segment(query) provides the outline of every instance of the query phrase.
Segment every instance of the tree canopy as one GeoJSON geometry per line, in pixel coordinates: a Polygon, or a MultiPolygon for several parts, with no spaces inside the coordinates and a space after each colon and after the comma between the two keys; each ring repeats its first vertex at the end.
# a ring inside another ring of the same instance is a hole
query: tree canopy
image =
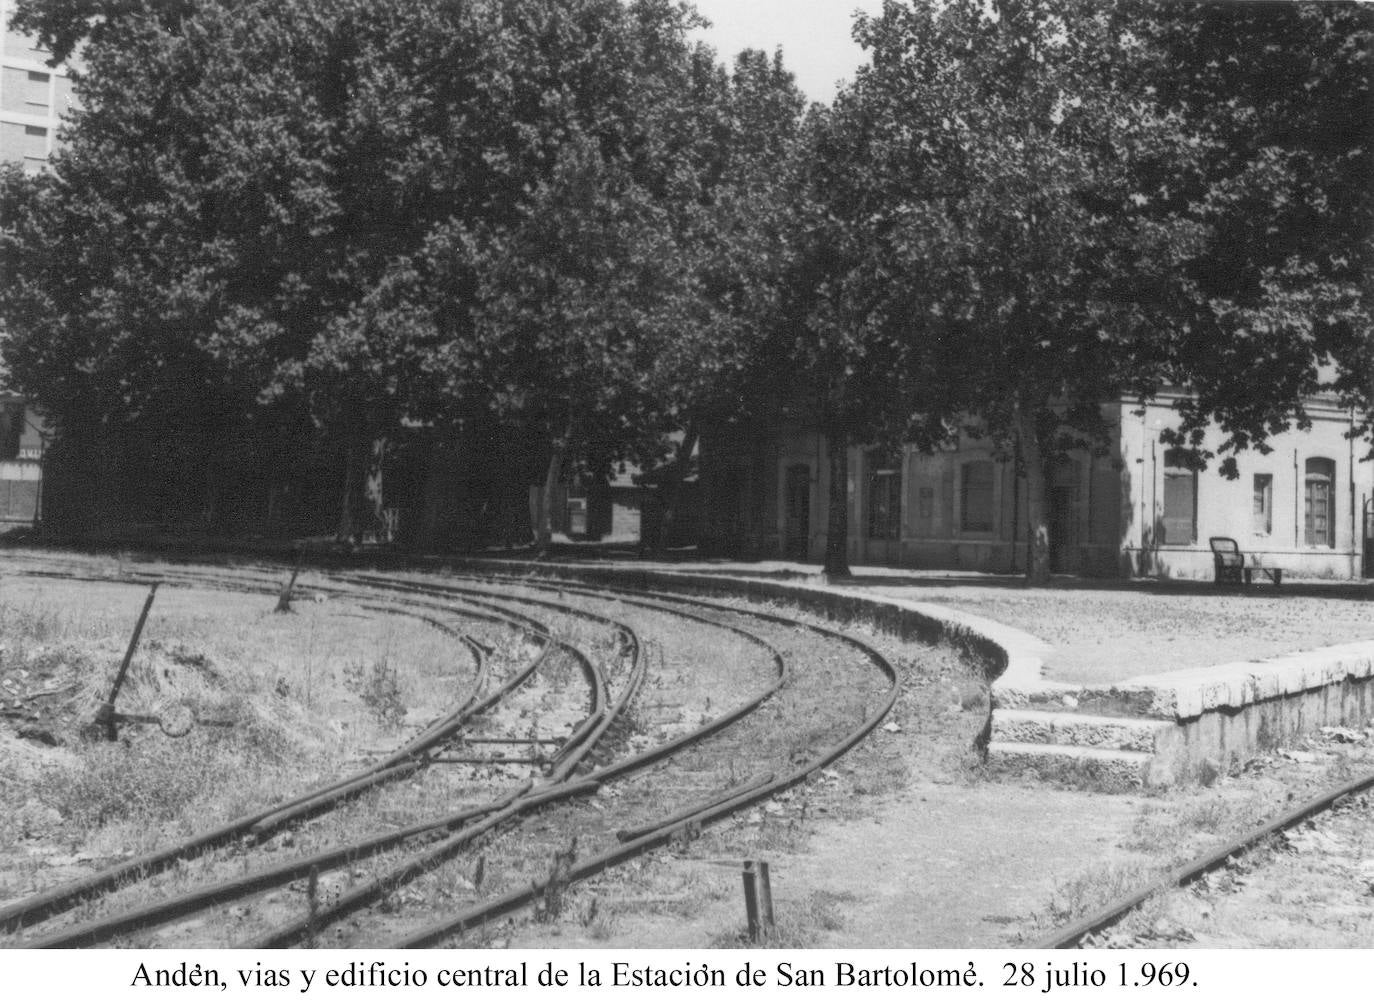
{"type": "Polygon", "coordinates": [[[354,0],[18,0],[15,22],[62,59],[80,49],[77,100],[49,174],[0,173],[0,302],[8,376],[57,426],[56,460],[92,493],[65,493],[98,522],[124,470],[153,516],[216,523],[253,507],[329,513],[338,536],[355,536],[375,520],[380,473],[400,457],[431,480],[466,453],[494,452],[524,485],[551,485],[576,470],[600,475],[622,460],[665,465],[663,483],[680,487],[702,422],[778,422],[783,402],[831,444],[830,572],[845,572],[847,452],[853,445],[909,443],[931,450],[967,432],[1014,456],[1029,488],[1032,576],[1047,571],[1046,468],[1067,449],[1100,449],[1110,434],[1102,405],[1178,387],[1188,392],[1173,437],[1206,464],[1202,430],[1219,422],[1224,456],[1306,421],[1305,401],[1324,388],[1358,411],[1373,437],[1374,118],[1369,80],[1374,12],[1358,4],[1235,4],[1066,0],[892,0],[854,26],[871,59],[829,105],[807,106],[779,56],[745,51],[728,68],[691,35],[699,16],[675,0],[415,0],[401,5],[354,0]]]}

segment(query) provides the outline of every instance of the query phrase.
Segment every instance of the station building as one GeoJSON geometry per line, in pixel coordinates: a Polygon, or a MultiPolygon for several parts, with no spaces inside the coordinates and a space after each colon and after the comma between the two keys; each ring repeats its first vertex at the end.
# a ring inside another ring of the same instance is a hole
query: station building
{"type": "MultiPolygon", "coordinates": [[[[1047,499],[1052,571],[1103,577],[1213,578],[1212,537],[1232,537],[1253,563],[1282,568],[1288,576],[1346,579],[1374,576],[1374,464],[1363,458],[1369,445],[1352,440],[1353,418],[1332,401],[1310,401],[1311,428],[1274,436],[1267,452],[1247,451],[1237,456],[1239,478],[1226,479],[1214,464],[1200,471],[1187,466],[1185,453],[1164,443],[1163,432],[1175,423],[1178,394],[1164,394],[1143,404],[1115,404],[1104,410],[1115,434],[1102,456],[1079,451],[1055,463],[1048,473],[1047,499]]],[[[851,564],[1010,573],[1026,570],[1026,487],[1012,460],[983,441],[963,437],[947,449],[928,455],[908,446],[890,455],[860,448],[848,451],[848,557],[851,564]]],[[[702,445],[702,546],[711,554],[821,562],[827,543],[829,467],[824,438],[798,421],[770,430],[718,431],[702,445]]],[[[1213,430],[1202,447],[1216,451],[1223,436],[1213,430]]]]}

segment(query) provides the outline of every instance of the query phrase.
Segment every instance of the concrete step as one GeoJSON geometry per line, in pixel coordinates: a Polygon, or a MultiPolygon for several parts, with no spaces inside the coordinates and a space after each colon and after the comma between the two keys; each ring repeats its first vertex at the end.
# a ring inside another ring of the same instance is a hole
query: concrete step
{"type": "Polygon", "coordinates": [[[988,766],[999,773],[1023,774],[1027,773],[1043,779],[1069,785],[1115,791],[1125,791],[1159,783],[1156,757],[1152,753],[1052,744],[993,741],[988,746],[988,766]]]}
{"type": "Polygon", "coordinates": [[[993,714],[992,741],[1112,749],[1150,753],[1161,753],[1181,741],[1181,733],[1174,721],[1159,719],[1112,717],[1079,714],[1074,712],[1021,709],[996,709],[993,714]]]}
{"type": "Polygon", "coordinates": [[[1032,691],[1017,695],[1017,708],[1040,711],[1070,711],[1086,715],[1109,717],[1147,717],[1159,714],[1160,694],[1153,688],[1132,685],[1117,687],[1082,687],[1069,692],[1049,691],[1042,692],[1032,691]]]}

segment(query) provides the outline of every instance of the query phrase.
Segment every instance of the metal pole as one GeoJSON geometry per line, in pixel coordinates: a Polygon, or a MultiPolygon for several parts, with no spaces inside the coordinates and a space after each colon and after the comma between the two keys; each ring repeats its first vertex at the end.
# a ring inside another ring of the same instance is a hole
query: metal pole
{"type": "Polygon", "coordinates": [[[97,712],[96,723],[104,725],[106,740],[113,741],[117,739],[114,706],[117,696],[123,685],[156,593],[159,583],[155,581],[150,587],[148,594],[132,634],[121,665],[107,700],[97,712]]]}

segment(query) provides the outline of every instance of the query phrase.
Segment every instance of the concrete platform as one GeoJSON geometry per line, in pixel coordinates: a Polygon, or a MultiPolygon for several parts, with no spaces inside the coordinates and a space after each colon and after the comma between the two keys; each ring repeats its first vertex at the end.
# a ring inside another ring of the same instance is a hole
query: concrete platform
{"type": "Polygon", "coordinates": [[[1046,677],[1043,663],[1051,647],[1023,631],[949,608],[827,583],[819,577],[779,577],[777,569],[721,565],[691,568],[630,563],[558,565],[555,571],[599,583],[784,600],[836,619],[861,618],[902,637],[956,647],[981,666],[991,682],[991,714],[984,737],[989,763],[997,770],[1110,789],[1168,785],[1220,770],[1258,750],[1275,747],[1322,726],[1361,725],[1374,717],[1374,639],[1258,660],[1138,676],[1107,686],[1058,682],[1046,677]]]}

